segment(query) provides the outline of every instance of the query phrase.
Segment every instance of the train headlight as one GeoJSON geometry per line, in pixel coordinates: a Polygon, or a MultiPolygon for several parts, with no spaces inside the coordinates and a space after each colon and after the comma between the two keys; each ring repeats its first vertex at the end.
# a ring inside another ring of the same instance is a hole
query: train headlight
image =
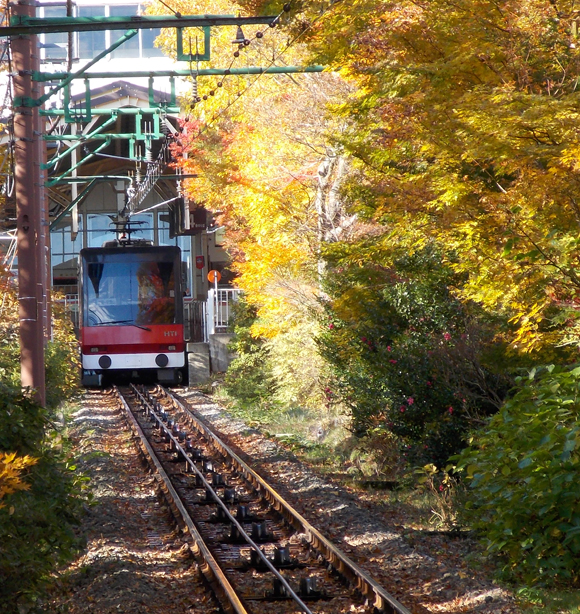
{"type": "Polygon", "coordinates": [[[158,366],[162,368],[167,366],[169,361],[169,359],[167,355],[163,354],[160,354],[156,356],[155,361],[158,366]]]}
{"type": "Polygon", "coordinates": [[[105,355],[99,358],[98,362],[100,367],[104,369],[107,369],[111,367],[112,362],[110,357],[105,355]]]}

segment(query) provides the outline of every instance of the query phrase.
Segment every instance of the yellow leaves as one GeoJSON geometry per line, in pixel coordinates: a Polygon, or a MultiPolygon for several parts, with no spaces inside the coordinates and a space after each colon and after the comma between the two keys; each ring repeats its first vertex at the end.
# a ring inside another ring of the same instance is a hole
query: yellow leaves
{"type": "Polygon", "coordinates": [[[546,300],[532,305],[519,311],[509,320],[518,326],[513,342],[511,346],[525,352],[531,352],[540,346],[543,340],[542,335],[538,334],[541,325],[544,319],[544,312],[551,302],[546,300]]]}
{"type": "MultiPolygon", "coordinates": [[[[37,463],[38,459],[27,456],[19,456],[15,453],[4,453],[0,452],[0,499],[19,490],[28,490],[31,486],[23,481],[23,474],[27,468],[37,463]]],[[[0,508],[5,507],[0,501],[0,508]]],[[[11,508],[10,515],[15,511],[11,508]]]]}
{"type": "MultiPolygon", "coordinates": [[[[572,170],[576,172],[580,170],[580,143],[573,143],[568,147],[563,150],[560,157],[560,163],[568,167],[572,170]]],[[[555,167],[553,167],[549,170],[553,173],[557,172],[555,167]]]]}
{"type": "MultiPolygon", "coordinates": [[[[227,97],[237,100],[237,89],[243,90],[252,82],[251,88],[214,121],[208,113],[204,124],[199,114],[206,101],[190,110],[190,116],[199,118],[199,126],[183,144],[190,156],[181,162],[186,171],[199,176],[187,182],[187,190],[196,201],[203,201],[207,208],[220,212],[220,223],[226,226],[226,241],[234,261],[232,268],[239,274],[235,284],[245,291],[247,300],[258,308],[259,321],[254,327],[253,334],[270,337],[284,329],[292,311],[299,303],[291,286],[297,279],[305,282],[316,268],[318,230],[315,205],[318,182],[318,168],[326,152],[328,125],[334,120],[325,118],[326,105],[345,87],[334,75],[282,75],[224,79],[223,86],[212,100],[212,104],[226,106],[227,97]]],[[[290,55],[284,55],[284,63],[302,63],[299,46],[293,46],[290,55]]],[[[266,32],[271,49],[285,35],[276,28],[266,32]]],[[[263,55],[250,64],[265,64],[263,55]]],[[[215,57],[217,64],[221,52],[218,44],[215,57]]],[[[249,53],[261,43],[248,46],[249,53]]],[[[228,52],[231,60],[231,43],[228,52]]]]}

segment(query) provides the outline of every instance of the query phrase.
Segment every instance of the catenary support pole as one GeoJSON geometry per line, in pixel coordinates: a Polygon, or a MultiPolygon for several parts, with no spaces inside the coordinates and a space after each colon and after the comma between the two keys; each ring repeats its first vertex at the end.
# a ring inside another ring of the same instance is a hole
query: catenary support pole
{"type": "MultiPolygon", "coordinates": [[[[38,180],[35,188],[36,192],[35,201],[40,211],[39,232],[39,240],[37,248],[37,262],[40,277],[37,294],[42,308],[43,320],[43,346],[39,355],[43,357],[43,369],[44,367],[44,353],[46,346],[52,335],[51,290],[52,283],[49,220],[48,204],[45,187],[45,163],[47,162],[46,143],[43,137],[43,119],[37,111],[34,115],[34,134],[37,151],[35,158],[35,176],[38,180]]],[[[34,65],[40,66],[40,50],[37,46],[33,58],[34,65]]],[[[44,89],[42,85],[36,89],[33,83],[33,97],[41,97],[44,89]]]]}
{"type": "MultiPolygon", "coordinates": [[[[14,110],[14,123],[15,183],[17,210],[18,291],[21,363],[21,381],[23,388],[33,388],[35,399],[44,406],[46,402],[44,359],[44,324],[45,311],[42,298],[46,293],[43,283],[45,276],[40,272],[45,265],[45,259],[40,202],[40,164],[38,143],[39,136],[38,107],[25,106],[33,96],[31,73],[36,69],[35,60],[38,56],[37,36],[22,35],[13,38],[11,42],[13,67],[15,75],[13,79],[14,97],[18,102],[14,110]]],[[[12,5],[12,16],[35,17],[36,12],[34,0],[20,0],[12,5]]]]}

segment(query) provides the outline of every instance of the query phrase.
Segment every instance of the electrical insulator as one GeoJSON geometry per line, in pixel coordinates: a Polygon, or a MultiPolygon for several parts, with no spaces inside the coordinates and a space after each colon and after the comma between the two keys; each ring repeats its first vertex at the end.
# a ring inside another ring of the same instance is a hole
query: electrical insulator
{"type": "Polygon", "coordinates": [[[166,136],[170,133],[167,117],[163,116],[160,123],[161,132],[166,136]]]}

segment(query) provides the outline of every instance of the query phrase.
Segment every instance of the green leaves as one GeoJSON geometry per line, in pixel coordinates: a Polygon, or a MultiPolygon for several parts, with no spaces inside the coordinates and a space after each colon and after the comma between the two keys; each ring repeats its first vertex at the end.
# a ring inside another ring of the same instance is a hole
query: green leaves
{"type": "Polygon", "coordinates": [[[377,427],[393,433],[399,440],[404,461],[412,465],[431,463],[443,468],[450,454],[458,452],[474,419],[479,420],[495,410],[497,401],[507,390],[510,380],[489,359],[496,353],[502,356],[502,347],[491,339],[485,315],[474,306],[465,307],[454,297],[453,290],[462,283],[432,244],[412,254],[399,253],[396,258],[384,250],[380,239],[351,244],[335,243],[325,249],[328,264],[325,288],[327,295],[318,343],[323,357],[331,366],[333,375],[329,387],[334,399],[341,401],[352,412],[352,429],[361,436],[377,427]]]}
{"type": "Polygon", "coordinates": [[[67,465],[67,460],[63,454],[50,446],[48,434],[51,428],[49,422],[50,414],[16,391],[0,385],[0,453],[11,451],[20,455],[29,454],[35,457],[35,464],[27,470],[26,479],[27,488],[9,494],[4,498],[0,507],[0,599],[7,612],[17,612],[19,601],[23,594],[34,594],[41,589],[47,576],[59,564],[72,556],[81,544],[81,538],[73,533],[73,527],[80,517],[84,500],[80,479],[67,465]]]}
{"type": "Polygon", "coordinates": [[[465,478],[470,487],[470,503],[467,514],[472,526],[482,532],[490,550],[502,558],[511,574],[531,582],[558,583],[576,582],[580,576],[580,567],[577,556],[580,551],[580,487],[577,478],[580,461],[578,442],[580,431],[580,367],[565,369],[551,365],[533,369],[528,376],[519,378],[517,392],[474,438],[471,446],[458,456],[458,467],[464,471],[465,478]]]}
{"type": "Polygon", "coordinates": [[[4,284],[4,309],[0,326],[0,491],[0,600],[6,613],[19,612],[27,595],[33,596],[41,590],[47,577],[59,563],[71,557],[80,545],[80,538],[74,533],[73,528],[81,514],[84,501],[82,479],[74,471],[74,466],[62,451],[63,439],[60,437],[58,448],[51,445],[57,421],[54,408],[77,390],[78,371],[71,357],[76,355],[77,348],[69,318],[55,307],[54,335],[47,351],[47,377],[48,401],[47,408],[40,407],[20,391],[19,376],[20,369],[17,337],[12,334],[18,311],[14,287],[4,284]],[[27,472],[20,481],[20,473],[10,472],[10,464],[27,472]]]}

